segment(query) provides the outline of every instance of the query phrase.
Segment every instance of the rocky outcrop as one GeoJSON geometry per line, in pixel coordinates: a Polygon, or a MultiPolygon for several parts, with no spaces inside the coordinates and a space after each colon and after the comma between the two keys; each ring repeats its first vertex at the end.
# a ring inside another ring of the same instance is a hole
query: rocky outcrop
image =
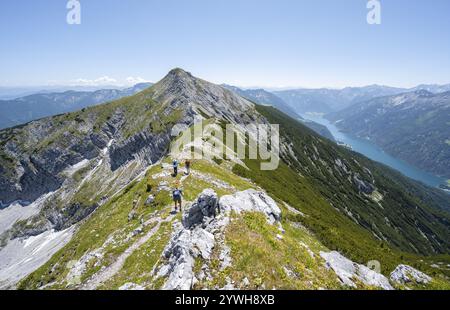
{"type": "Polygon", "coordinates": [[[374,192],[375,188],[373,185],[368,182],[362,180],[358,174],[354,174],[353,177],[353,181],[355,185],[361,193],[370,194],[374,192]]]}
{"type": "Polygon", "coordinates": [[[224,196],[220,199],[220,209],[226,212],[233,211],[239,214],[239,213],[247,211],[253,211],[260,212],[266,215],[268,221],[272,224],[277,221],[281,221],[281,211],[273,199],[263,192],[259,192],[253,189],[249,189],[244,191],[235,193],[234,195],[230,195],[224,196]]]}
{"type": "Polygon", "coordinates": [[[141,155],[144,160],[151,164],[157,161],[167,152],[170,141],[170,137],[169,133],[157,134],[152,134],[152,133],[143,131],[128,139],[120,143],[112,145],[110,152],[111,168],[113,171],[119,168],[119,167],[141,155]]]}
{"type": "Polygon", "coordinates": [[[184,227],[189,228],[202,223],[204,219],[215,217],[218,210],[218,202],[219,202],[217,194],[211,189],[206,189],[201,193],[196,202],[186,209],[183,215],[182,222],[184,227]]]}
{"type": "Polygon", "coordinates": [[[410,266],[401,264],[403,265],[398,265],[394,271],[390,274],[390,278],[392,282],[400,284],[416,283],[421,284],[425,284],[429,283],[432,279],[431,277],[417,270],[410,266]]]}
{"type": "Polygon", "coordinates": [[[215,238],[213,232],[218,232],[217,227],[225,225],[213,220],[218,203],[218,195],[211,189],[205,189],[198,197],[196,201],[184,211],[182,218],[182,225],[178,221],[174,225],[174,232],[170,240],[163,253],[163,257],[167,262],[158,271],[156,277],[167,277],[166,283],[164,284],[163,289],[191,289],[193,285],[197,282],[193,269],[196,258],[201,257],[205,260],[209,260],[215,244],[215,238]]]}
{"type": "Polygon", "coordinates": [[[326,261],[326,267],[331,268],[342,282],[345,285],[354,288],[358,287],[355,281],[359,281],[369,286],[372,286],[387,290],[392,290],[393,288],[386,277],[381,274],[374,271],[365,266],[353,262],[335,251],[330,252],[320,252],[320,256],[326,261]]]}
{"type": "MultiPolygon", "coordinates": [[[[205,189],[193,204],[186,209],[183,215],[182,225],[178,221],[174,225],[174,232],[163,253],[164,264],[155,271],[155,277],[167,277],[162,289],[191,289],[198,280],[194,272],[194,265],[197,258],[201,258],[206,261],[210,260],[213,249],[217,246],[221,246],[219,258],[221,262],[221,269],[228,268],[231,264],[230,249],[223,243],[224,237],[224,230],[230,220],[231,211],[238,214],[244,212],[260,212],[266,215],[268,222],[274,223],[281,219],[281,212],[274,200],[264,193],[253,190],[248,190],[230,195],[224,196],[219,199],[216,193],[210,189],[205,189]],[[219,206],[220,213],[216,212],[219,206]],[[215,242],[219,240],[223,242],[215,242]]],[[[207,267],[201,271],[201,278],[209,278],[207,267]]]]}
{"type": "Polygon", "coordinates": [[[158,270],[157,277],[163,277],[167,276],[167,280],[162,288],[169,290],[184,290],[191,289],[193,285],[197,282],[193,270],[196,258],[201,257],[206,260],[210,258],[215,243],[214,236],[208,230],[198,227],[191,230],[183,228],[179,221],[174,228],[174,233],[168,245],[163,252],[163,256],[168,262],[158,270]]]}

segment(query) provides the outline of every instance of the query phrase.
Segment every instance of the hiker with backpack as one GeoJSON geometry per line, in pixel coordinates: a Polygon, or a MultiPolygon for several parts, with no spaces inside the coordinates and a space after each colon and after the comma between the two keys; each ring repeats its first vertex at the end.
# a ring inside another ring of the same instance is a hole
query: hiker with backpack
{"type": "Polygon", "coordinates": [[[178,172],[178,162],[175,158],[173,161],[173,172],[174,170],[173,175],[176,176],[177,176],[178,172]]]}
{"type": "Polygon", "coordinates": [[[183,190],[179,189],[178,184],[172,192],[173,199],[175,206],[175,212],[177,212],[177,202],[181,213],[182,207],[182,191],[183,190]]]}

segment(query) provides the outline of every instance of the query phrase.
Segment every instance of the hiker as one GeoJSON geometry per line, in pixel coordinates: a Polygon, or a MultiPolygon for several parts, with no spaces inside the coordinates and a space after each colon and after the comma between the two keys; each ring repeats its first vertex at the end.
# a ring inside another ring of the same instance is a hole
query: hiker
{"type": "Polygon", "coordinates": [[[191,161],[188,159],[186,159],[185,162],[186,171],[186,175],[189,175],[190,173],[190,169],[191,161]]]}
{"type": "Polygon", "coordinates": [[[182,203],[182,190],[177,187],[179,186],[176,186],[174,190],[172,192],[173,199],[175,206],[175,212],[177,212],[177,202],[181,213],[182,203]]]}
{"type": "Polygon", "coordinates": [[[177,176],[178,172],[178,162],[175,158],[175,160],[173,160],[173,166],[174,176],[177,176]]]}

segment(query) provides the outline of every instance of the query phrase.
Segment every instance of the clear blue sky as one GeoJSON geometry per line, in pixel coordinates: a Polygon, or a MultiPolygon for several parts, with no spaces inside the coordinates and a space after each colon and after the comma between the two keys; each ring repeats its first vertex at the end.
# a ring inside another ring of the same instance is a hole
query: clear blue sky
{"type": "Polygon", "coordinates": [[[82,79],[93,82],[103,76],[106,82],[123,84],[128,77],[157,81],[173,67],[181,67],[200,77],[219,83],[225,82],[242,86],[274,86],[336,87],[364,85],[375,83],[396,86],[411,86],[422,83],[450,83],[450,0],[382,0],[382,25],[368,25],[366,21],[366,0],[156,0],[80,0],[82,8],[82,24],[74,26],[66,23],[66,0],[0,0],[0,86],[67,84],[82,79]]]}

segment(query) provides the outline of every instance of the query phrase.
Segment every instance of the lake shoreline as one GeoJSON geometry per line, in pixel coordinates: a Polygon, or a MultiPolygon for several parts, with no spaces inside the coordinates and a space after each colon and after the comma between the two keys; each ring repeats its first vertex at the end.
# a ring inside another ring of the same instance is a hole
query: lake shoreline
{"type": "Polygon", "coordinates": [[[327,127],[336,140],[346,145],[350,146],[352,150],[361,154],[373,160],[386,165],[398,171],[409,178],[419,181],[431,187],[439,189],[449,194],[450,192],[447,188],[448,184],[446,178],[440,177],[424,171],[392,155],[387,153],[369,139],[360,138],[342,131],[334,124],[328,120],[320,113],[303,113],[301,116],[306,119],[316,122],[327,127]]]}

